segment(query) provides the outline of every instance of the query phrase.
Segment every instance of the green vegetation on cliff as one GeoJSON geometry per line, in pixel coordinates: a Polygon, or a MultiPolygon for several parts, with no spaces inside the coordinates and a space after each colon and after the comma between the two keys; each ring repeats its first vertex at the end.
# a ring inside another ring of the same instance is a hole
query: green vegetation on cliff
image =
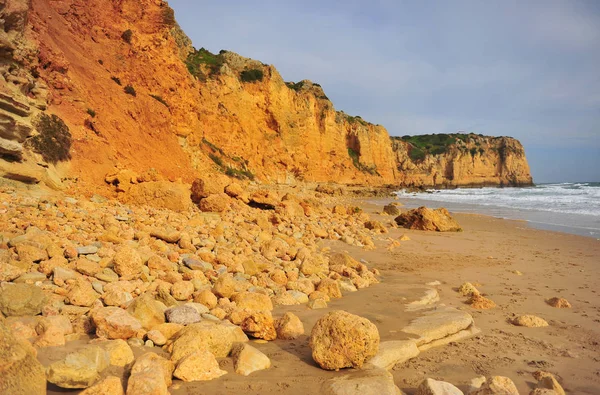
{"type": "MultiPolygon", "coordinates": [[[[448,148],[460,141],[464,143],[469,142],[477,137],[483,137],[480,135],[476,135],[472,133],[466,134],[462,133],[446,134],[443,133],[439,134],[433,134],[417,135],[413,136],[407,135],[400,137],[393,137],[391,138],[403,141],[409,144],[409,155],[412,161],[420,161],[424,159],[426,155],[439,155],[447,152],[448,148]]],[[[476,149],[472,149],[470,154],[474,156],[479,151],[476,149]]]]}

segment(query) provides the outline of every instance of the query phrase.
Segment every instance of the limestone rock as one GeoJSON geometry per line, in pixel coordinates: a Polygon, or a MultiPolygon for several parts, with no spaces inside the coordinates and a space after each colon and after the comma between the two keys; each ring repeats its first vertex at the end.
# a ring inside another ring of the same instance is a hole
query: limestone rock
{"type": "Polygon", "coordinates": [[[224,193],[226,187],[230,184],[230,179],[223,175],[211,175],[194,180],[191,187],[191,198],[194,203],[199,203],[203,199],[213,195],[224,193]]]}
{"type": "Polygon", "coordinates": [[[195,381],[206,381],[214,379],[226,374],[227,372],[220,369],[219,365],[214,355],[209,350],[199,350],[184,357],[179,361],[173,375],[178,378],[186,382],[195,381]]]}
{"type": "Polygon", "coordinates": [[[557,297],[554,297],[547,300],[546,303],[551,306],[557,308],[570,308],[572,307],[570,303],[566,299],[557,297]]]}
{"type": "Polygon", "coordinates": [[[271,367],[271,361],[267,356],[255,348],[245,343],[238,343],[233,346],[231,353],[234,361],[234,366],[236,373],[246,376],[256,371],[267,369],[271,367]]]}
{"type": "Polygon", "coordinates": [[[151,294],[145,293],[134,299],[132,303],[128,306],[127,311],[141,323],[144,329],[149,330],[156,326],[165,322],[164,305],[154,299],[151,294]]]}
{"type": "Polygon", "coordinates": [[[563,388],[552,374],[547,372],[537,371],[532,375],[538,380],[537,389],[546,390],[552,391],[558,395],[565,395],[565,392],[563,388]]]}
{"type": "Polygon", "coordinates": [[[131,374],[128,381],[127,394],[142,394],[165,395],[169,395],[168,388],[172,382],[172,376],[174,368],[174,363],[151,352],[149,352],[137,358],[131,370],[131,374]]]}
{"type": "Polygon", "coordinates": [[[82,279],[76,281],[69,286],[67,296],[69,300],[70,304],[78,306],[87,307],[91,306],[100,296],[93,288],[91,284],[87,281],[82,279]]]}
{"type": "Polygon", "coordinates": [[[392,203],[384,206],[383,211],[383,212],[389,215],[398,216],[400,213],[400,211],[397,205],[398,204],[392,203]]]}
{"type": "Polygon", "coordinates": [[[33,395],[39,395],[46,394],[46,378],[44,368],[37,359],[35,349],[26,341],[19,340],[5,324],[4,320],[0,318],[0,394],[33,395]]]}
{"type": "Polygon", "coordinates": [[[418,336],[414,340],[420,349],[425,345],[429,343],[433,343],[439,340],[448,339],[454,335],[473,327],[474,322],[471,315],[455,308],[449,307],[438,306],[421,314],[419,317],[411,321],[409,325],[403,328],[401,331],[418,336]]]}
{"type": "Polygon", "coordinates": [[[110,361],[107,352],[96,346],[89,346],[79,351],[69,354],[62,360],[55,362],[48,366],[46,373],[48,381],[62,388],[86,388],[90,386],[99,379],[99,374],[108,367],[110,361]]]}
{"type": "Polygon", "coordinates": [[[115,255],[113,259],[114,266],[114,270],[118,275],[123,276],[130,276],[140,274],[142,270],[143,264],[142,259],[139,254],[135,249],[125,246],[119,249],[115,255]]]}
{"type": "Polygon", "coordinates": [[[312,350],[312,357],[322,369],[333,370],[349,367],[360,367],[370,358],[377,354],[379,347],[379,334],[376,326],[367,319],[339,310],[329,313],[318,320],[312,330],[309,343],[312,350]]]}
{"type": "Polygon", "coordinates": [[[147,182],[131,185],[131,188],[126,192],[122,198],[125,202],[140,205],[147,205],[153,207],[166,209],[180,212],[188,210],[191,205],[190,190],[186,185],[182,184],[165,181],[156,181],[152,182],[147,182]]]}
{"type": "Polygon", "coordinates": [[[486,309],[490,309],[496,307],[496,303],[491,300],[483,296],[483,295],[472,293],[471,297],[470,298],[467,303],[473,307],[473,308],[482,310],[486,309]]]}
{"type": "Polygon", "coordinates": [[[455,231],[462,231],[462,229],[458,223],[453,219],[445,208],[434,209],[430,209],[426,207],[419,207],[419,208],[407,211],[395,218],[395,222],[400,226],[410,229],[442,232],[455,231]]]}
{"type": "Polygon", "coordinates": [[[0,287],[0,311],[7,316],[15,316],[36,315],[41,313],[42,309],[46,302],[46,297],[41,288],[34,285],[26,284],[7,284],[6,286],[0,287]]]}
{"type": "Polygon", "coordinates": [[[287,340],[291,340],[295,339],[304,334],[304,328],[303,324],[299,318],[294,314],[290,312],[286,312],[283,317],[279,319],[275,322],[275,326],[277,334],[277,338],[287,340]]]}
{"type": "Polygon", "coordinates": [[[245,309],[234,311],[229,317],[231,322],[239,326],[246,334],[255,338],[267,340],[275,340],[277,335],[275,328],[273,319],[270,311],[253,311],[245,309]]]}
{"type": "Polygon", "coordinates": [[[245,342],[249,339],[238,326],[224,323],[219,323],[208,321],[201,322],[189,325],[177,333],[168,344],[167,350],[172,353],[170,359],[176,362],[189,355],[199,350],[207,349],[217,358],[226,357],[229,353],[234,343],[239,342],[245,342]]]}
{"type": "Polygon", "coordinates": [[[485,383],[477,390],[471,393],[473,395],[520,395],[515,385],[511,379],[507,377],[499,376],[494,376],[487,379],[485,383]]]}
{"type": "Polygon", "coordinates": [[[93,345],[96,345],[105,350],[108,354],[110,362],[110,365],[116,366],[123,367],[129,364],[135,360],[133,352],[131,348],[125,340],[119,339],[114,340],[106,340],[94,341],[93,345]]]}
{"type": "Polygon", "coordinates": [[[179,281],[174,283],[171,289],[171,293],[174,298],[179,301],[185,301],[191,298],[194,291],[194,284],[190,281],[179,281]]]}
{"type": "Polygon", "coordinates": [[[196,309],[191,306],[185,305],[177,306],[170,308],[165,311],[165,315],[169,323],[175,323],[183,325],[187,325],[195,323],[201,321],[201,317],[200,313],[196,309]]]}
{"type": "Polygon", "coordinates": [[[199,204],[200,209],[205,212],[221,212],[225,211],[230,208],[231,204],[231,199],[228,195],[224,193],[212,195],[201,200],[199,204]]]}
{"type": "Polygon", "coordinates": [[[376,367],[388,370],[392,369],[397,364],[403,363],[419,355],[420,352],[415,341],[409,340],[400,340],[396,341],[385,341],[380,343],[379,350],[375,356],[368,361],[368,364],[376,367]]]}
{"type": "Polygon", "coordinates": [[[394,378],[390,373],[383,369],[367,369],[363,370],[351,370],[343,374],[338,374],[333,378],[326,381],[322,385],[320,394],[327,395],[383,395],[398,395],[402,393],[394,383],[394,378]]]}
{"type": "Polygon", "coordinates": [[[259,311],[273,311],[273,305],[271,299],[267,295],[253,292],[239,292],[232,296],[231,300],[236,303],[237,307],[241,309],[245,309],[259,311]]]}
{"type": "Polygon", "coordinates": [[[142,324],[135,318],[126,311],[117,307],[105,307],[94,310],[91,316],[96,328],[96,333],[98,337],[105,337],[109,339],[122,339],[126,340],[130,338],[139,336],[142,332],[142,324]]]}
{"type": "Polygon", "coordinates": [[[458,288],[457,292],[462,295],[465,296],[479,295],[480,293],[475,286],[474,286],[469,282],[465,282],[458,288]]]}
{"type": "Polygon", "coordinates": [[[464,395],[462,391],[455,386],[449,383],[441,381],[437,381],[430,378],[428,378],[421,383],[417,389],[415,395],[464,395]]]}
{"type": "Polygon", "coordinates": [[[125,395],[123,388],[123,384],[119,378],[115,376],[108,376],[94,385],[81,392],[80,395],[125,395]]]}
{"type": "Polygon", "coordinates": [[[539,317],[532,315],[522,315],[515,318],[512,322],[514,325],[526,327],[547,327],[548,323],[543,319],[539,317]]]}

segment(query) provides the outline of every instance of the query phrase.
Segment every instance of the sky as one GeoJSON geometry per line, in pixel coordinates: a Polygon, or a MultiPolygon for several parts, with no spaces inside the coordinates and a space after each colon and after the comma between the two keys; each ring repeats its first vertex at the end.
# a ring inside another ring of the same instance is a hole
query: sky
{"type": "Polygon", "coordinates": [[[275,66],[286,81],[310,80],[320,84],[337,109],[386,127],[389,133],[396,136],[464,131],[496,136],[512,136],[523,142],[535,182],[600,181],[600,0],[455,0],[451,1],[353,0],[236,0],[222,1],[170,0],[178,21],[197,49],[203,47],[213,52],[225,49],[275,66]]]}

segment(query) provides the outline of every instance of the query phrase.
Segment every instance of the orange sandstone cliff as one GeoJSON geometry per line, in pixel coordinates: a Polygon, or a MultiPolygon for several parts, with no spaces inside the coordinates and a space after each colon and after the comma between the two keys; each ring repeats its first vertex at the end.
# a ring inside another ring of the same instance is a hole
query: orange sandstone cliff
{"type": "MultiPolygon", "coordinates": [[[[117,169],[126,169],[141,174],[150,172],[156,177],[189,182],[199,175],[209,172],[223,172],[234,177],[256,179],[262,182],[289,183],[307,181],[378,185],[430,185],[447,186],[485,184],[506,185],[531,183],[531,178],[522,148],[518,142],[506,139],[503,146],[470,156],[456,147],[440,155],[433,153],[411,160],[410,144],[390,138],[385,128],[335,110],[320,86],[309,81],[286,83],[274,67],[225,51],[217,55],[195,49],[175,21],[172,9],[162,0],[0,0],[0,138],[0,175],[28,182],[41,182],[54,188],[75,187],[82,191],[96,191],[105,185],[105,176],[117,169]]],[[[484,145],[497,146],[490,137],[484,145]]]]}

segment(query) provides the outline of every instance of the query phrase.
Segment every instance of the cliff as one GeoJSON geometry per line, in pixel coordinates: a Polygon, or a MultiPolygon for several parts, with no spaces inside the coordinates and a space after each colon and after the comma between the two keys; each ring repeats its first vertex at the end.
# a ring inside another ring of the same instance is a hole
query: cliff
{"type": "Polygon", "coordinates": [[[431,135],[392,137],[392,143],[398,167],[399,181],[401,185],[419,187],[438,187],[479,186],[524,186],[533,184],[523,146],[518,140],[508,137],[493,137],[471,134],[439,134],[431,135]]]}
{"type": "Polygon", "coordinates": [[[387,184],[436,185],[459,185],[463,183],[521,183],[529,177],[527,166],[508,149],[502,158],[487,158],[471,170],[467,159],[427,157],[422,161],[407,161],[410,147],[389,136],[385,128],[336,110],[319,85],[309,81],[285,82],[274,67],[227,51],[213,54],[203,49],[196,50],[175,21],[173,10],[162,0],[0,0],[0,76],[0,175],[30,182],[42,182],[54,188],[74,188],[87,193],[106,187],[105,177],[116,170],[125,169],[141,174],[150,172],[156,178],[190,182],[200,174],[221,172],[238,178],[281,183],[308,181],[379,185],[387,184]],[[489,169],[501,160],[498,171],[494,173],[489,169]],[[450,175],[446,162],[452,162],[453,169],[450,175]]]}

